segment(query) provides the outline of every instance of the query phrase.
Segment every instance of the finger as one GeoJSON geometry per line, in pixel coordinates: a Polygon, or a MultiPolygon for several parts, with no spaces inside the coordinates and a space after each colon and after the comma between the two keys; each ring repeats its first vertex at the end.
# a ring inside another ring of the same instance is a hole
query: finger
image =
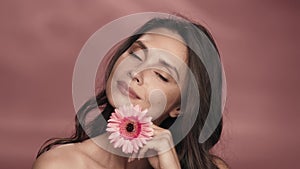
{"type": "Polygon", "coordinates": [[[134,159],[132,155],[128,158],[128,162],[130,162],[134,161],[134,159]]]}
{"type": "Polygon", "coordinates": [[[170,130],[162,128],[153,124],[152,127],[154,129],[153,133],[155,134],[153,135],[161,135],[159,134],[164,133],[170,135],[171,135],[171,134],[170,130]]]}
{"type": "Polygon", "coordinates": [[[138,156],[138,160],[140,160],[142,157],[143,159],[145,154],[148,150],[148,146],[146,149],[146,147],[144,148],[139,152],[138,156]]]}
{"type": "Polygon", "coordinates": [[[138,154],[139,153],[133,153],[132,158],[135,159],[137,158],[138,154]]]}
{"type": "Polygon", "coordinates": [[[153,123],[151,127],[154,129],[164,129],[160,127],[154,124],[153,123]]]}
{"type": "Polygon", "coordinates": [[[143,159],[145,154],[149,149],[149,142],[141,148],[137,156],[138,158],[139,161],[142,157],[143,159]]]}
{"type": "Polygon", "coordinates": [[[137,153],[132,153],[132,155],[128,158],[128,162],[130,162],[134,161],[137,157],[137,153]]]}
{"type": "Polygon", "coordinates": [[[153,130],[153,136],[157,136],[161,134],[160,133],[164,130],[166,130],[157,126],[154,125],[152,126],[153,130]]]}

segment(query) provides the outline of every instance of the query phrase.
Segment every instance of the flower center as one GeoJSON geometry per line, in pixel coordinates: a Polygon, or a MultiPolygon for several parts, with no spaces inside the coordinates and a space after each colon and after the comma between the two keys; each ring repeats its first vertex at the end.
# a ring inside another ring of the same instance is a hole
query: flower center
{"type": "Polygon", "coordinates": [[[124,137],[128,139],[132,139],[136,138],[140,135],[141,131],[141,127],[142,125],[138,120],[133,117],[129,117],[131,118],[126,118],[122,119],[122,120],[119,126],[120,130],[120,134],[124,137]]]}
{"type": "Polygon", "coordinates": [[[134,130],[134,124],[130,123],[128,123],[126,127],[126,131],[131,132],[134,130]]]}

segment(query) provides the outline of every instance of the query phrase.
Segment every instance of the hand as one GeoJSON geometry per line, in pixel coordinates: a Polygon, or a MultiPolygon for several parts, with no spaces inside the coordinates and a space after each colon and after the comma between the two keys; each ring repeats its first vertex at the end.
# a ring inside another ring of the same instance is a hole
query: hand
{"type": "Polygon", "coordinates": [[[137,158],[139,159],[145,157],[145,154],[150,151],[155,151],[157,155],[150,157],[148,157],[148,160],[152,167],[156,169],[172,168],[173,169],[181,169],[180,164],[174,145],[171,132],[169,130],[165,129],[162,128],[155,125],[152,125],[154,132],[153,138],[145,145],[140,149],[138,153],[133,154],[128,160],[128,162],[130,162],[137,158]]]}

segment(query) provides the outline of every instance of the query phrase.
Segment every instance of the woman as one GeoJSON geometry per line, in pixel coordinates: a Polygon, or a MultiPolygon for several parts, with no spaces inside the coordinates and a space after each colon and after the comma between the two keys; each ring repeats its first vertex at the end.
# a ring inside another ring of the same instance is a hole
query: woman
{"type": "MultiPolygon", "coordinates": [[[[211,78],[200,57],[209,58],[219,56],[215,43],[206,29],[200,25],[178,18],[154,18],[137,30],[135,34],[124,41],[112,55],[106,71],[104,89],[96,96],[96,102],[92,99],[86,102],[78,112],[75,120],[76,124],[76,132],[70,138],[56,139],[51,139],[40,149],[33,167],[34,169],[61,168],[112,168],[116,169],[127,168],[179,168],[200,169],[227,168],[225,162],[216,156],[210,153],[211,148],[219,141],[222,129],[222,120],[218,121],[217,127],[211,127],[212,133],[210,137],[202,143],[197,142],[203,128],[211,107],[222,107],[219,103],[212,103],[212,93],[211,78]],[[109,142],[105,124],[100,125],[103,118],[107,121],[115,109],[128,102],[135,105],[139,105],[142,109],[149,109],[149,114],[153,119],[153,125],[154,135],[140,151],[129,156],[124,155],[119,149],[115,149],[109,142]],[[100,108],[102,113],[88,121],[90,111],[100,108]],[[100,144],[105,146],[99,146],[92,140],[97,140],[100,144]],[[190,123],[190,128],[185,126],[190,123]],[[172,126],[176,126],[171,130],[172,126]]],[[[217,76],[221,71],[220,66],[213,66],[217,76]]],[[[221,91],[219,90],[217,99],[221,100],[221,91]]],[[[221,111],[213,113],[221,114],[221,111]]],[[[222,79],[223,77],[212,77],[222,79]]]]}

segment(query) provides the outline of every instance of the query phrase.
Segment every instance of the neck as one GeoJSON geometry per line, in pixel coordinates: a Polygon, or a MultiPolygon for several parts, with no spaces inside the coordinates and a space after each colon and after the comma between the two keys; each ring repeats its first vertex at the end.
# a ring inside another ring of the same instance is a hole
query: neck
{"type": "MultiPolygon", "coordinates": [[[[100,164],[109,168],[134,168],[138,167],[139,168],[142,166],[149,166],[148,160],[146,159],[139,160],[135,160],[132,162],[128,162],[128,157],[132,154],[126,154],[122,152],[121,148],[114,148],[112,143],[111,145],[108,138],[110,134],[106,132],[96,137],[89,139],[84,143],[82,143],[87,145],[88,146],[84,146],[84,151],[86,151],[93,160],[100,164]]],[[[144,167],[147,168],[149,167],[144,167]]]]}
{"type": "Polygon", "coordinates": [[[126,154],[122,152],[121,148],[115,148],[114,149],[113,144],[110,143],[108,137],[109,137],[109,133],[106,132],[94,138],[91,138],[92,141],[98,146],[104,150],[108,153],[125,158],[127,158],[131,155],[130,154],[126,154]]]}

